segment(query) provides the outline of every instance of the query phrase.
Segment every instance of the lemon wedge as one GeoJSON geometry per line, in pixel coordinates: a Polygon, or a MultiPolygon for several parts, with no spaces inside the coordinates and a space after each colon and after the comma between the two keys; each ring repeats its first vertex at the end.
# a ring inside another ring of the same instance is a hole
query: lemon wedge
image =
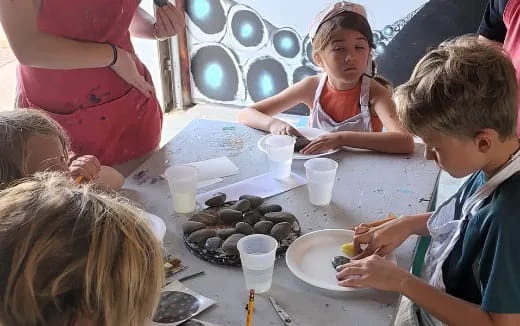
{"type": "Polygon", "coordinates": [[[349,257],[351,257],[355,256],[354,244],[351,242],[352,243],[347,243],[341,246],[343,253],[349,257]]]}

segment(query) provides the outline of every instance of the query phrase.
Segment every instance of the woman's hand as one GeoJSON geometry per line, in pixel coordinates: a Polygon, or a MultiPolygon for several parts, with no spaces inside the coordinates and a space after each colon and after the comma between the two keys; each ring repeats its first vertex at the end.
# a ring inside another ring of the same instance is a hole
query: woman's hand
{"type": "Polygon", "coordinates": [[[147,97],[150,97],[154,91],[154,87],[149,83],[145,79],[139,72],[136,65],[134,55],[116,46],[117,52],[117,61],[111,67],[121,78],[131,85],[137,89],[147,97]]]}
{"type": "Polygon", "coordinates": [[[164,40],[171,37],[175,35],[182,29],[185,27],[185,20],[184,13],[179,10],[173,4],[169,3],[165,5],[158,8],[156,12],[157,19],[155,24],[153,26],[153,34],[157,40],[164,40]]]}

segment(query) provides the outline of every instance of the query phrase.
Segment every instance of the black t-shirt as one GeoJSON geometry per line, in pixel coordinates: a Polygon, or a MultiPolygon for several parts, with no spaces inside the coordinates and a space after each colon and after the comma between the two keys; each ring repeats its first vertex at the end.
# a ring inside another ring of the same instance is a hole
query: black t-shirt
{"type": "Polygon", "coordinates": [[[503,16],[505,8],[510,0],[489,0],[488,4],[478,31],[478,34],[483,36],[491,40],[503,43],[504,42],[507,30],[503,20],[503,16]]]}

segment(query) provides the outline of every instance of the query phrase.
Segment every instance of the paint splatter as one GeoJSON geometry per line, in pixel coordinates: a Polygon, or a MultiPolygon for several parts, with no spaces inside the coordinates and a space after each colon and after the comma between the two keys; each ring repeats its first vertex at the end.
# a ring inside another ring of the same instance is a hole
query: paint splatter
{"type": "Polygon", "coordinates": [[[98,97],[93,93],[92,92],[89,96],[89,98],[90,102],[94,104],[99,104],[97,103],[101,102],[101,99],[98,97]]]}
{"type": "Polygon", "coordinates": [[[400,189],[398,190],[397,191],[404,194],[414,194],[414,192],[410,190],[406,189],[400,189]]]}
{"type": "Polygon", "coordinates": [[[142,170],[135,174],[132,178],[136,183],[138,185],[142,185],[146,183],[155,184],[160,181],[164,181],[165,183],[166,179],[165,178],[159,175],[160,176],[155,176],[150,173],[150,172],[146,170],[142,170]]]}

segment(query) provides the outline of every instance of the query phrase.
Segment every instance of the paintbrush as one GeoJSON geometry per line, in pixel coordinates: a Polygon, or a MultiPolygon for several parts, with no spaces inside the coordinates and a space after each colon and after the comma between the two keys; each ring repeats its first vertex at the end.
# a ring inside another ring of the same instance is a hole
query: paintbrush
{"type": "Polygon", "coordinates": [[[83,176],[79,176],[74,180],[74,184],[79,185],[82,181],[84,178],[83,176]]]}
{"type": "MultiPolygon", "coordinates": [[[[397,216],[392,213],[389,213],[387,218],[385,219],[380,220],[372,222],[367,224],[369,228],[376,227],[398,218],[397,216]]],[[[356,227],[350,229],[353,231],[355,231],[356,227]]]]}
{"type": "Polygon", "coordinates": [[[248,305],[248,309],[246,322],[246,326],[251,326],[252,324],[253,313],[254,305],[254,300],[255,290],[253,289],[250,290],[248,305]]]}

